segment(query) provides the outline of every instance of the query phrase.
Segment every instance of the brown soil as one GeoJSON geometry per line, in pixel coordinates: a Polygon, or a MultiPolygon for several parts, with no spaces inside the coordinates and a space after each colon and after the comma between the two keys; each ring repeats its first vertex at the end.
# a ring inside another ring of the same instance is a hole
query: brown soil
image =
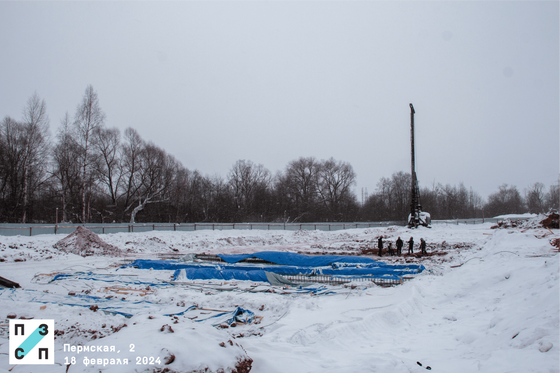
{"type": "Polygon", "coordinates": [[[495,225],[491,226],[491,229],[497,229],[514,228],[522,226],[527,221],[522,219],[517,220],[513,220],[509,219],[506,218],[506,219],[498,221],[495,225]]]}
{"type": "MultiPolygon", "coordinates": [[[[235,367],[230,373],[249,373],[251,370],[253,361],[250,357],[246,356],[247,357],[238,357],[235,367]]],[[[173,370],[168,367],[162,368],[154,368],[153,373],[179,373],[179,371],[173,370]]],[[[207,367],[203,368],[200,368],[196,370],[187,372],[181,372],[184,373],[210,373],[214,372],[207,367]]],[[[225,369],[219,368],[215,373],[225,373],[225,369]]]]}
{"type": "Polygon", "coordinates": [[[552,213],[548,215],[548,217],[540,222],[541,224],[544,228],[555,229],[559,229],[559,214],[557,213],[552,213]]]}
{"type": "Polygon", "coordinates": [[[239,358],[235,367],[236,369],[231,372],[233,373],[249,373],[251,370],[253,361],[250,357],[246,357],[243,359],[239,358]]]}
{"type": "Polygon", "coordinates": [[[84,257],[97,255],[112,256],[122,256],[122,251],[118,247],[108,244],[101,239],[98,235],[84,227],[78,226],[75,231],[63,239],[54,244],[53,247],[62,251],[79,255],[84,257]]]}

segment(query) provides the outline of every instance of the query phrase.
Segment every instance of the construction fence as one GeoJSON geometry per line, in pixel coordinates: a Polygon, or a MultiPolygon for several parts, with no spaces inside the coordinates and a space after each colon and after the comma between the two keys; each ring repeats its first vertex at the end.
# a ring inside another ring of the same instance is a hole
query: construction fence
{"type": "MultiPolygon", "coordinates": [[[[65,223],[57,225],[37,224],[0,224],[0,235],[7,236],[31,236],[45,234],[60,234],[67,235],[71,233],[79,226],[83,226],[97,234],[129,233],[153,231],[176,231],[180,232],[206,230],[286,230],[290,231],[307,230],[335,231],[339,230],[395,226],[405,226],[407,221],[385,221],[383,222],[358,222],[308,223],[195,223],[173,224],[169,223],[121,224],[117,223],[95,224],[75,224],[65,223]]],[[[479,224],[487,222],[495,222],[500,219],[491,218],[491,219],[433,220],[431,224],[479,224]]]]}

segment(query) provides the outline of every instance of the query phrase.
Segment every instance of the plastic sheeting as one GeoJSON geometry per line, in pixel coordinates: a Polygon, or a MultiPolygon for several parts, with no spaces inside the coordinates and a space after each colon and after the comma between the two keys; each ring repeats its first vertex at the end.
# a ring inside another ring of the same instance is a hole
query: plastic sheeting
{"type": "Polygon", "coordinates": [[[142,314],[161,314],[165,316],[180,315],[189,310],[173,305],[165,305],[157,304],[147,301],[131,301],[115,298],[109,298],[99,297],[82,294],[72,296],[40,292],[40,291],[17,289],[0,289],[0,304],[6,304],[3,302],[14,301],[21,302],[21,301],[37,303],[62,305],[76,307],[83,307],[88,308],[92,306],[97,306],[98,310],[115,315],[121,315],[129,318],[135,315],[142,314]]]}
{"type": "Polygon", "coordinates": [[[177,281],[179,279],[187,279],[191,280],[194,279],[207,280],[211,279],[232,280],[244,280],[260,282],[267,282],[268,280],[264,270],[258,269],[249,271],[245,270],[229,269],[225,269],[202,267],[204,268],[189,268],[176,270],[173,276],[173,281],[177,281]]]}
{"type": "Polygon", "coordinates": [[[99,274],[89,271],[91,272],[58,273],[53,275],[52,277],[48,282],[48,283],[60,280],[72,279],[89,280],[107,282],[111,282],[131,284],[141,285],[158,286],[164,286],[169,284],[165,282],[152,279],[147,279],[143,280],[138,278],[124,275],[103,274],[99,274]]]}
{"type": "Polygon", "coordinates": [[[253,323],[257,317],[252,311],[238,307],[232,311],[218,310],[210,310],[200,309],[194,305],[186,308],[173,305],[152,303],[148,301],[142,301],[134,302],[113,298],[107,298],[84,295],[79,295],[69,296],[57,294],[47,293],[32,290],[14,289],[0,289],[0,303],[5,304],[10,301],[62,305],[76,307],[83,307],[88,308],[94,305],[98,307],[97,310],[116,315],[121,315],[129,318],[135,315],[142,314],[159,314],[165,316],[192,314],[197,310],[203,310],[206,315],[198,315],[194,321],[198,322],[209,321],[211,325],[228,324],[236,323],[247,324],[253,323]]]}
{"type": "Polygon", "coordinates": [[[173,280],[184,279],[192,280],[197,279],[246,280],[261,282],[269,282],[265,272],[269,272],[277,274],[294,274],[311,276],[318,275],[352,278],[378,278],[398,280],[407,275],[416,275],[424,270],[423,265],[393,265],[376,261],[370,258],[354,256],[338,256],[334,255],[312,256],[283,252],[260,252],[251,254],[239,255],[218,255],[227,263],[207,263],[164,260],[137,260],[125,266],[143,269],[166,270],[175,270],[173,280]],[[246,258],[258,258],[264,260],[272,264],[259,264],[239,263],[246,258]]]}
{"type": "Polygon", "coordinates": [[[219,254],[218,257],[230,264],[236,263],[248,258],[256,258],[280,265],[299,266],[311,266],[316,267],[325,266],[329,266],[335,263],[371,264],[376,264],[380,266],[388,265],[385,263],[376,261],[370,258],[354,256],[330,255],[323,255],[313,256],[287,252],[265,251],[249,254],[231,255],[219,254]]]}
{"type": "Polygon", "coordinates": [[[239,307],[232,311],[210,310],[197,308],[195,305],[185,311],[186,316],[192,319],[196,322],[205,322],[209,323],[213,326],[217,326],[226,324],[230,326],[232,323],[241,324],[250,324],[258,320],[262,319],[262,317],[257,317],[252,311],[239,307]],[[194,314],[198,310],[204,311],[205,315],[198,313],[195,320],[189,316],[194,314]]]}

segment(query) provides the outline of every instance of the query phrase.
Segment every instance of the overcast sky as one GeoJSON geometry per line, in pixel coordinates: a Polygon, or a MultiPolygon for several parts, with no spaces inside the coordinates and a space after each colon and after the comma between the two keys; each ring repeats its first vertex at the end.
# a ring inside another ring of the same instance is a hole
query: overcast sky
{"type": "Polygon", "coordinates": [[[109,127],[135,128],[145,140],[151,141],[176,157],[188,169],[225,177],[236,160],[243,159],[266,166],[273,174],[301,156],[348,161],[357,173],[356,191],[360,200],[362,187],[374,193],[378,180],[399,171],[410,172],[410,102],[415,108],[417,174],[421,186],[462,183],[486,197],[504,183],[515,185],[521,190],[538,181],[548,186],[558,182],[560,157],[559,109],[559,1],[546,2],[420,2],[322,2],[318,1],[260,2],[0,2],[0,116],[20,119],[23,107],[34,92],[46,101],[53,137],[66,111],[72,118],[88,84],[96,90],[109,127]]]}

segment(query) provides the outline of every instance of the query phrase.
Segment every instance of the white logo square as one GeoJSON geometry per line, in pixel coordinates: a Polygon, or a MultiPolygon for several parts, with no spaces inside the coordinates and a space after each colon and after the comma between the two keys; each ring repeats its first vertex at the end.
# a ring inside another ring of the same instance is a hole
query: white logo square
{"type": "Polygon", "coordinates": [[[54,320],[26,320],[18,319],[16,320],[9,320],[9,364],[16,364],[20,365],[27,364],[54,364],[54,320]]]}

